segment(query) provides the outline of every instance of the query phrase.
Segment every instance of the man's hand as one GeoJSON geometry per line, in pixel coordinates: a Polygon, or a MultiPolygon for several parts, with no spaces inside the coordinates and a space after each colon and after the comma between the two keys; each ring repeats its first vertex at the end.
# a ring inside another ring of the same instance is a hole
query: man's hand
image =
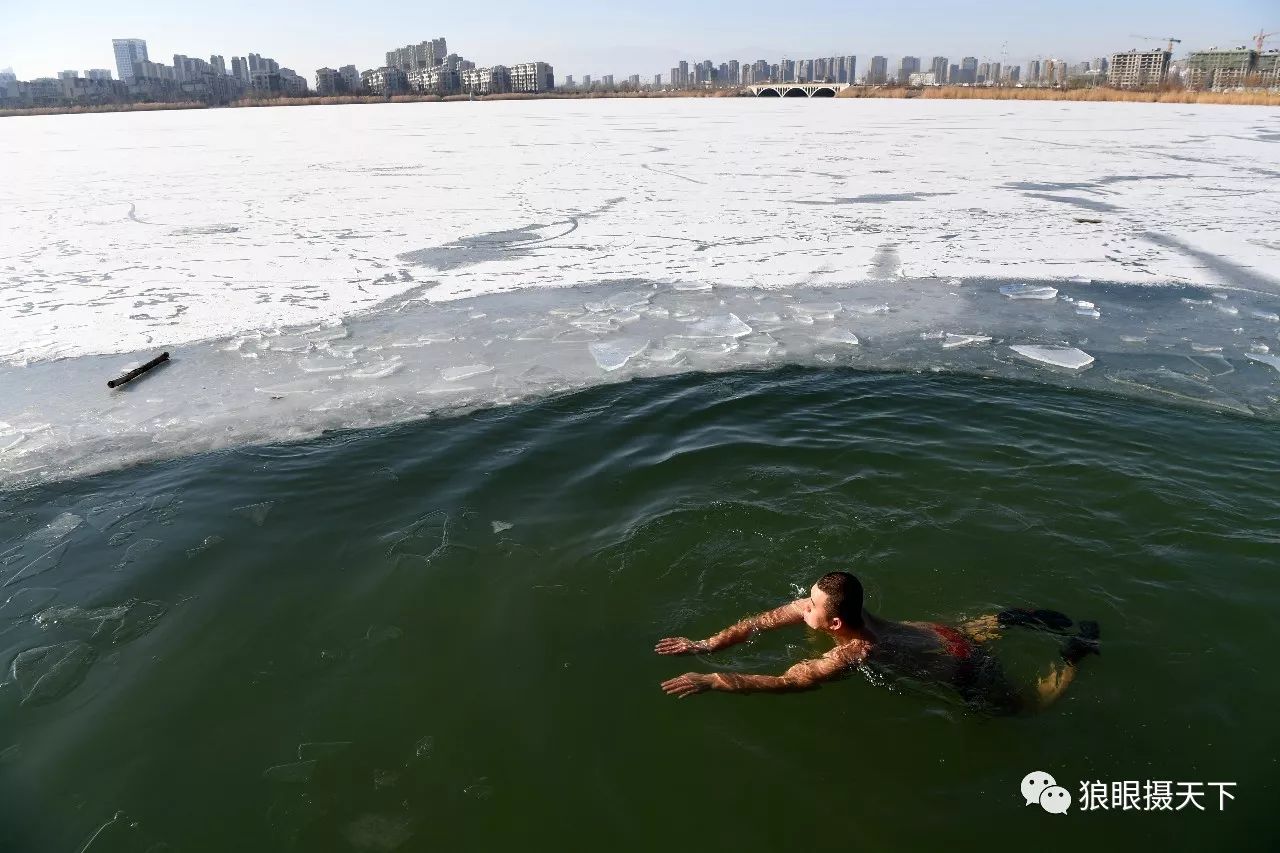
{"type": "Polygon", "coordinates": [[[709,690],[713,688],[713,676],[706,674],[690,672],[676,677],[663,682],[661,686],[665,693],[682,698],[709,690]]]}
{"type": "Polygon", "coordinates": [[[699,653],[709,651],[706,641],[695,641],[682,637],[660,639],[655,648],[655,652],[664,655],[678,655],[699,653]]]}

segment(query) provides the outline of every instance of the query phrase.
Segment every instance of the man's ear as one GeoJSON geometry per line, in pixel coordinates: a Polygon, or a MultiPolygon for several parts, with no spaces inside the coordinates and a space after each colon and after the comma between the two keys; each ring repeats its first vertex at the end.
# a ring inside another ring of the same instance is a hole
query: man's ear
{"type": "Polygon", "coordinates": [[[829,623],[831,630],[836,631],[841,630],[844,626],[843,620],[837,616],[831,619],[829,623]]]}

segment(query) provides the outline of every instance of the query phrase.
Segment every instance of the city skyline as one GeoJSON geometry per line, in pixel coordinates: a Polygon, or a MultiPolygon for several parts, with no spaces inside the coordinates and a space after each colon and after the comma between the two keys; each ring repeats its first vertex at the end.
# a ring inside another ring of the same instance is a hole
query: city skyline
{"type": "Polygon", "coordinates": [[[1074,61],[1156,44],[1170,34],[1182,39],[1179,51],[1244,44],[1259,27],[1280,27],[1273,4],[1244,0],[1212,8],[1188,1],[1139,0],[1120,9],[1092,0],[1073,6],[1071,15],[1027,16],[1025,5],[1002,0],[975,9],[947,0],[916,4],[910,16],[877,8],[818,5],[806,16],[779,16],[775,6],[710,2],[693,15],[669,16],[627,7],[583,13],[531,8],[503,0],[477,11],[469,8],[407,9],[393,19],[364,20],[342,17],[342,27],[329,27],[326,12],[339,16],[341,7],[331,0],[309,5],[301,25],[293,6],[262,8],[242,0],[230,0],[217,20],[174,20],[167,6],[145,0],[127,8],[104,7],[70,21],[52,9],[31,3],[13,9],[0,36],[0,67],[11,66],[19,78],[54,76],[64,68],[113,68],[112,39],[147,39],[153,56],[269,53],[309,78],[317,68],[352,63],[363,69],[380,67],[386,44],[412,42],[442,31],[480,65],[540,59],[551,62],[561,74],[650,78],[682,60],[751,61],[854,55],[863,70],[873,54],[885,56],[894,70],[902,56],[972,56],[1009,65],[1051,56],[1074,61]]]}

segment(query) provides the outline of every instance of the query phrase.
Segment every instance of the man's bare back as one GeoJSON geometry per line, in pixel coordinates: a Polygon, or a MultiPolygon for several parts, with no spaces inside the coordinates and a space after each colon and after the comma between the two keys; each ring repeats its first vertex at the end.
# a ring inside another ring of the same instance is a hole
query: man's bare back
{"type": "Polygon", "coordinates": [[[738,622],[706,640],[694,641],[680,637],[662,639],[654,650],[663,655],[711,653],[741,642],[759,631],[803,623],[834,638],[836,646],[822,656],[795,664],[780,676],[750,675],[734,673],[687,673],[665,681],[661,687],[667,693],[681,698],[708,690],[739,692],[808,690],[863,665],[916,680],[953,686],[969,704],[1007,712],[1029,707],[1043,708],[1059,697],[1073,679],[1078,662],[1085,654],[1096,651],[1097,629],[1094,623],[1082,623],[1081,638],[1073,638],[1064,652],[1065,667],[1055,667],[1037,683],[1034,695],[1022,696],[1005,679],[997,661],[981,645],[999,636],[1006,624],[1071,624],[1069,619],[1052,611],[1008,611],[979,618],[955,627],[930,622],[898,622],[875,616],[864,609],[861,584],[851,575],[839,571],[822,577],[811,589],[810,596],[738,622]]]}

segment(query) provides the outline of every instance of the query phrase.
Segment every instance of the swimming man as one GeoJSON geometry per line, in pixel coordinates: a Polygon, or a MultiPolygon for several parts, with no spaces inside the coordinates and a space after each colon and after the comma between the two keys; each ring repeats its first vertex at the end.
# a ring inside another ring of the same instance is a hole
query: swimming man
{"type": "Polygon", "coordinates": [[[1062,665],[1055,665],[1028,693],[1017,689],[1004,675],[998,661],[982,645],[999,637],[1004,627],[1019,626],[1062,633],[1073,624],[1067,616],[1050,610],[1008,610],[975,619],[956,627],[927,622],[895,622],[874,615],[864,608],[862,585],[856,577],[846,572],[832,572],[819,579],[810,590],[810,596],[743,620],[705,640],[694,641],[681,637],[661,639],[654,650],[663,655],[711,653],[744,641],[757,632],[802,623],[831,636],[837,645],[820,657],[796,663],[780,676],[727,673],[686,673],[661,683],[665,693],[682,698],[709,690],[740,692],[809,690],[864,665],[925,681],[951,685],[970,706],[999,714],[1046,708],[1062,695],[1075,676],[1081,659],[1098,651],[1099,628],[1096,622],[1081,622],[1078,635],[1069,638],[1061,651],[1062,665]]]}

